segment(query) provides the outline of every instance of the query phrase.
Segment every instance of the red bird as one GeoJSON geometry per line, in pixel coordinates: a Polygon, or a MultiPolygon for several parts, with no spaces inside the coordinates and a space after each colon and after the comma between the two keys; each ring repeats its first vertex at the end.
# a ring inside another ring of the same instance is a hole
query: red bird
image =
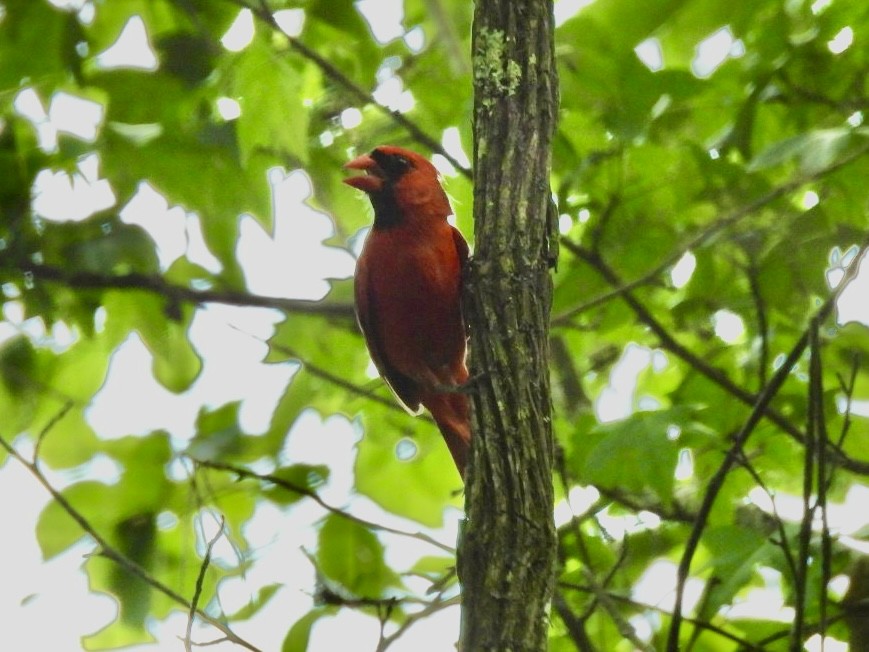
{"type": "Polygon", "coordinates": [[[460,473],[464,476],[470,442],[469,403],[467,395],[454,391],[469,379],[465,363],[466,329],[461,310],[462,269],[468,257],[468,246],[460,232],[448,223],[447,217],[453,213],[434,166],[419,154],[395,146],[382,146],[347,163],[344,168],[363,171],[364,175],[349,177],[343,182],[368,194],[374,209],[374,221],[356,265],[355,280],[356,314],[371,356],[380,374],[405,408],[413,414],[420,414],[422,405],[430,411],[444,438],[460,473]]]}

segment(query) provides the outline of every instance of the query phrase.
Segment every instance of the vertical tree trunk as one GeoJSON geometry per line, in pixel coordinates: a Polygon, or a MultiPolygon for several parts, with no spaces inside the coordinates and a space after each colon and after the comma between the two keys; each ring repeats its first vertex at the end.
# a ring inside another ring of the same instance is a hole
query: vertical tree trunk
{"type": "Polygon", "coordinates": [[[458,569],[463,588],[462,649],[466,652],[486,650],[546,650],[549,607],[556,561],[551,470],[553,458],[548,362],[549,315],[552,289],[549,273],[558,250],[549,182],[550,144],[557,111],[557,75],[554,62],[552,2],[545,0],[477,0],[473,31],[474,91],[475,255],[469,274],[467,300],[471,337],[471,374],[479,375],[474,401],[473,431],[475,436],[466,487],[467,518],[459,551],[458,569]]]}

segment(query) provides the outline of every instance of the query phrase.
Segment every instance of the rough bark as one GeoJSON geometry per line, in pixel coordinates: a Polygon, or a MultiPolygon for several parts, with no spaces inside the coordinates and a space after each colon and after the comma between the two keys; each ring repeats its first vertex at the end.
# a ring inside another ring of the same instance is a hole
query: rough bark
{"type": "Polygon", "coordinates": [[[472,421],[474,438],[466,488],[466,520],[457,560],[463,595],[461,649],[466,652],[488,650],[536,651],[546,649],[551,594],[556,562],[552,480],[553,453],[548,362],[549,317],[552,292],[550,274],[558,250],[549,182],[550,144],[557,111],[557,75],[554,62],[552,2],[542,0],[478,0],[475,11],[473,41],[474,85],[475,255],[468,274],[466,301],[471,333],[471,374],[477,377],[472,421]]]}

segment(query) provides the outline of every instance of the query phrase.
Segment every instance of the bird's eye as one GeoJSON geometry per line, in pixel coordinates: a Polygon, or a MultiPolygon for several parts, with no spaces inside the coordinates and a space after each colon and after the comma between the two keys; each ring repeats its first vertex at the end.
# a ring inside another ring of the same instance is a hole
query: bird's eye
{"type": "Polygon", "coordinates": [[[413,168],[413,164],[409,159],[402,155],[397,153],[388,153],[377,149],[372,152],[372,156],[388,178],[396,180],[408,171],[413,168]]]}

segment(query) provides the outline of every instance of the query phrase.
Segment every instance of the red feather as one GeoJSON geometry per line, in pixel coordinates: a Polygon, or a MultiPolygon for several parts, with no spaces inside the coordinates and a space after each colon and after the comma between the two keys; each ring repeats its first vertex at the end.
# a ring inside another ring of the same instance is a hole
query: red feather
{"type": "Polygon", "coordinates": [[[398,147],[383,146],[348,163],[345,167],[367,173],[345,179],[346,183],[369,194],[375,213],[375,219],[357,263],[355,278],[356,314],[371,356],[380,374],[402,404],[413,414],[419,414],[423,406],[430,411],[444,438],[460,473],[464,475],[470,442],[469,406],[466,394],[443,390],[464,384],[469,377],[465,364],[466,329],[461,310],[462,270],[468,256],[468,247],[460,232],[446,221],[452,210],[433,165],[421,155],[398,147]]]}

